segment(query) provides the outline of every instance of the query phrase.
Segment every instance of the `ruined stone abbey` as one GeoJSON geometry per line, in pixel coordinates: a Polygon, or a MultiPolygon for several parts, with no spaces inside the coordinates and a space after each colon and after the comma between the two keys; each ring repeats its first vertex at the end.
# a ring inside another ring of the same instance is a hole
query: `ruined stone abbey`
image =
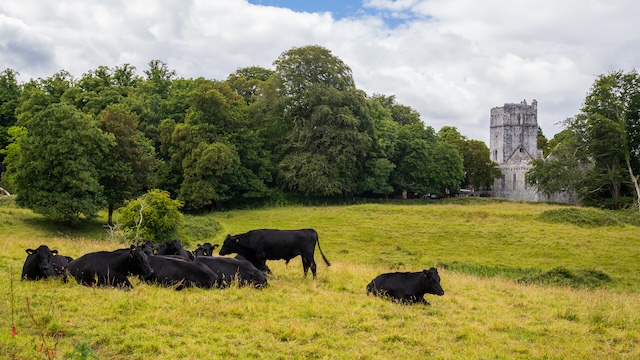
{"type": "Polygon", "coordinates": [[[538,128],[537,117],[537,101],[533,100],[532,104],[528,105],[525,100],[518,104],[510,103],[500,107],[491,108],[490,129],[490,145],[491,159],[498,164],[502,172],[502,177],[496,180],[493,187],[493,196],[516,200],[535,201],[541,200],[537,191],[526,184],[525,179],[525,174],[531,167],[530,160],[542,157],[542,151],[538,150],[537,141],[538,128]]]}
{"type": "Polygon", "coordinates": [[[518,104],[512,103],[491,109],[490,130],[490,144],[491,160],[497,163],[503,176],[495,181],[492,190],[492,196],[515,200],[532,201],[543,201],[576,204],[580,203],[576,192],[563,192],[555,194],[549,197],[526,184],[525,177],[526,172],[532,168],[531,161],[543,157],[542,150],[538,150],[537,137],[538,133],[537,112],[537,101],[533,100],[530,106],[525,100],[518,104]]]}

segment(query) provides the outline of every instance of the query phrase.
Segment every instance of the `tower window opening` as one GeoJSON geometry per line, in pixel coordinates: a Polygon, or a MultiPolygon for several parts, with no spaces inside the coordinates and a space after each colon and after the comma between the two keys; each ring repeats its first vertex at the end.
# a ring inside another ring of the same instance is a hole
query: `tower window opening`
{"type": "Polygon", "coordinates": [[[516,174],[513,174],[513,190],[516,190],[516,174]]]}

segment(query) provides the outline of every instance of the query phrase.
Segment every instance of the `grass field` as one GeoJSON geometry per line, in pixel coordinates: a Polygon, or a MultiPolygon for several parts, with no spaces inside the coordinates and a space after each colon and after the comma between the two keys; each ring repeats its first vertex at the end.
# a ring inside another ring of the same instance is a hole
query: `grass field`
{"type": "Polygon", "coordinates": [[[20,272],[26,256],[25,249],[45,244],[75,258],[90,251],[109,250],[125,246],[109,239],[98,220],[73,231],[54,224],[7,201],[0,203],[0,239],[3,249],[0,259],[0,357],[23,359],[41,358],[166,359],[261,358],[270,359],[398,359],[421,358],[452,359],[569,359],[640,359],[640,228],[632,222],[618,221],[612,213],[553,205],[478,200],[467,203],[391,204],[368,204],[345,206],[288,207],[226,212],[189,217],[190,224],[218,222],[221,229],[210,238],[198,238],[198,231],[190,233],[191,243],[208,241],[221,243],[226,233],[239,233],[258,228],[290,229],[312,227],[319,232],[321,247],[333,266],[326,267],[317,253],[318,279],[303,278],[300,260],[268,262],[274,274],[269,277],[269,286],[262,290],[234,287],[223,290],[190,289],[175,291],[134,281],[135,289],[128,291],[107,288],[97,289],[56,281],[20,282],[20,272]],[[432,306],[404,306],[366,295],[365,286],[378,274],[391,271],[417,271],[437,265],[446,295],[441,297],[426,295],[432,306]],[[16,326],[17,334],[12,338],[11,327],[16,326]]]}

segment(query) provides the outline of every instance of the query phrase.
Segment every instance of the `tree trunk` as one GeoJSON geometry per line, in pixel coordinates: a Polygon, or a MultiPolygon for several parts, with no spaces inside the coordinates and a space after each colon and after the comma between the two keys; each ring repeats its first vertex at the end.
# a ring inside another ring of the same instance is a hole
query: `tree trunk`
{"type": "Polygon", "coordinates": [[[637,200],[638,210],[640,214],[640,185],[637,177],[634,175],[633,170],[631,166],[630,158],[631,157],[627,156],[626,161],[629,173],[633,183],[635,187],[637,200]]]}
{"type": "Polygon", "coordinates": [[[113,216],[114,209],[114,205],[113,203],[109,203],[108,206],[108,225],[113,226],[112,216],[113,216]]]}

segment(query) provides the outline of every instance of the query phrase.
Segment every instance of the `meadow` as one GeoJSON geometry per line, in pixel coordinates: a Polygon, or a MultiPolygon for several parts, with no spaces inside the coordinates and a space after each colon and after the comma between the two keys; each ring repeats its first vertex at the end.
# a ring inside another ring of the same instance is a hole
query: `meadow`
{"type": "Polygon", "coordinates": [[[133,278],[134,289],[127,291],[109,288],[90,288],[54,280],[33,282],[19,280],[27,249],[44,244],[74,258],[90,251],[119,249],[126,245],[111,240],[101,225],[106,219],[99,218],[76,229],[64,228],[0,198],[0,357],[11,359],[206,359],[229,358],[288,359],[397,359],[420,358],[449,359],[640,359],[640,228],[636,218],[603,211],[557,205],[485,200],[328,206],[295,206],[221,212],[188,217],[190,249],[203,242],[221,243],[227,233],[235,234],[258,228],[316,228],[322,248],[332,265],[327,267],[316,252],[318,279],[303,278],[301,260],[267,262],[273,271],[266,289],[232,287],[224,290],[187,289],[180,291],[144,284],[133,278]],[[439,269],[445,296],[425,295],[431,305],[406,306],[366,295],[365,286],[379,273],[394,271],[417,271],[434,266],[439,269]],[[199,223],[217,225],[213,233],[198,228],[199,223]]]}

